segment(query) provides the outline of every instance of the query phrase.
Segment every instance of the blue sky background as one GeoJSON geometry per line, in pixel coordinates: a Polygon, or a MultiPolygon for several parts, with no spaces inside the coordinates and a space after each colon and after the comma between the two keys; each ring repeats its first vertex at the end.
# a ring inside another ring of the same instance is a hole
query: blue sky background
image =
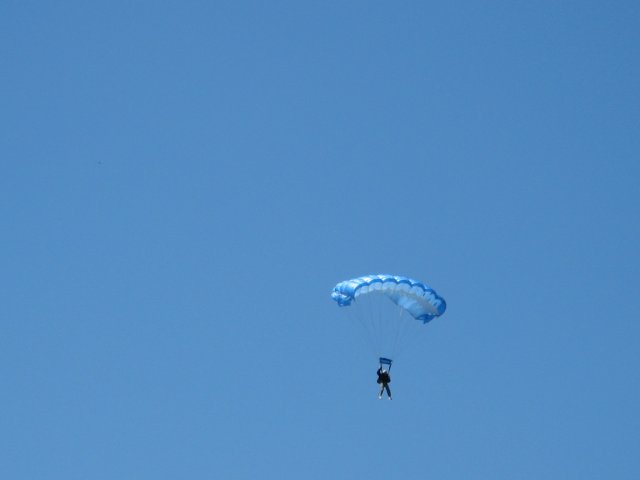
{"type": "Polygon", "coordinates": [[[188,478],[267,479],[480,479],[636,479],[640,475],[639,230],[640,9],[637,2],[553,1],[530,2],[234,1],[170,1],[48,2],[5,0],[0,6],[0,217],[0,477],[10,479],[160,479],[188,478]],[[376,400],[375,360],[329,294],[339,280],[370,273],[400,273],[426,281],[448,300],[447,314],[425,326],[424,333],[393,367],[394,402],[376,400]]]}

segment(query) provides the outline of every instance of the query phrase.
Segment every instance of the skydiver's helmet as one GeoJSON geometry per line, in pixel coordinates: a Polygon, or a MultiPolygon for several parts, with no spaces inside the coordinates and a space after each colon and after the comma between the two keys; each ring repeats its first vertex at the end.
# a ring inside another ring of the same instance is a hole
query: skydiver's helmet
{"type": "Polygon", "coordinates": [[[381,374],[386,374],[387,373],[386,369],[382,369],[381,372],[381,374]]]}

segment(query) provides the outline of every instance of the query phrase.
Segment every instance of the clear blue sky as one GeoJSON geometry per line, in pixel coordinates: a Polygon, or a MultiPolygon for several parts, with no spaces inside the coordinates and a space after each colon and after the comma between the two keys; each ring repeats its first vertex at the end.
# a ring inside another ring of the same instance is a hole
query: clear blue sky
{"type": "Polygon", "coordinates": [[[446,2],[404,1],[4,1],[0,6],[0,219],[0,477],[14,480],[219,479],[640,479],[639,181],[640,177],[640,8],[637,1],[446,2]],[[448,300],[448,312],[430,324],[394,368],[394,402],[376,400],[375,362],[329,294],[339,280],[369,273],[397,273],[426,281],[448,300]]]}

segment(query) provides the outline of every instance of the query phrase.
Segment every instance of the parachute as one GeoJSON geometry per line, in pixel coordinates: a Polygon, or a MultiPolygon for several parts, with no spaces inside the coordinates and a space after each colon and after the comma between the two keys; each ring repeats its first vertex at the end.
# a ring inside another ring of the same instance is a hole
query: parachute
{"type": "Polygon", "coordinates": [[[352,316],[363,326],[374,355],[379,358],[381,365],[391,365],[392,361],[411,338],[415,338],[422,326],[444,313],[446,309],[446,302],[427,284],[407,277],[388,275],[369,275],[340,282],[333,289],[331,297],[341,307],[347,307],[352,316]]]}

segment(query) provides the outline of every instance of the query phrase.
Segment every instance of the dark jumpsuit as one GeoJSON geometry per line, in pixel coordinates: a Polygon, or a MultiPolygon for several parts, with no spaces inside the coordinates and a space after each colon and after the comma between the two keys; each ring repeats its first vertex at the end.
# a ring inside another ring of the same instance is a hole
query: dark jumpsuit
{"type": "Polygon", "coordinates": [[[388,372],[383,372],[382,367],[380,367],[377,371],[378,378],[377,381],[378,384],[381,384],[381,390],[379,396],[380,398],[385,390],[386,390],[389,399],[391,397],[391,393],[388,384],[391,380],[388,372]]]}

